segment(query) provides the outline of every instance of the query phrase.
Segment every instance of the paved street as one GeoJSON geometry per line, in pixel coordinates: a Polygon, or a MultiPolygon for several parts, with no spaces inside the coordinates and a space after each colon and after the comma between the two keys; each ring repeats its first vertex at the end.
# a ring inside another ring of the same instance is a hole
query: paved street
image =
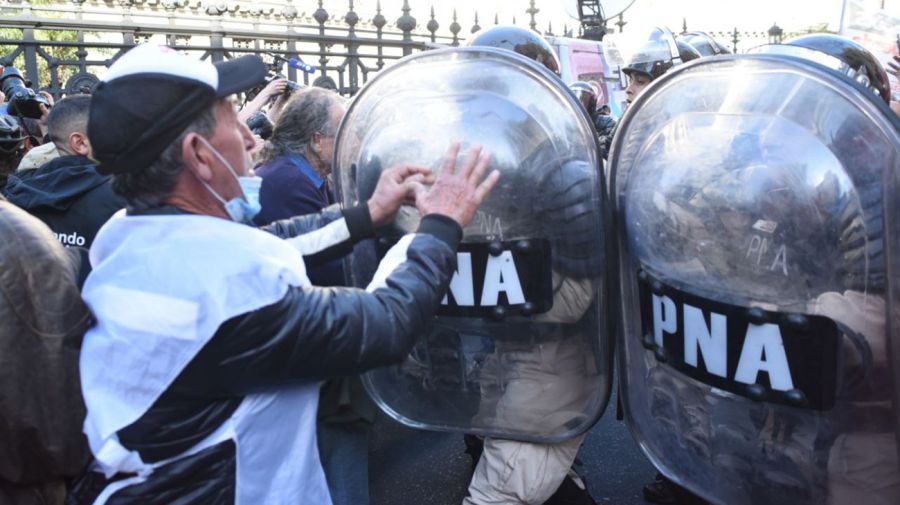
{"type": "MultiPolygon", "coordinates": [[[[383,416],[377,424],[371,447],[370,461],[371,505],[456,505],[461,503],[467,487],[470,468],[470,457],[464,453],[462,435],[421,431],[404,427],[383,416]]],[[[592,496],[599,504],[626,505],[646,505],[641,496],[641,487],[653,478],[654,470],[635,443],[624,424],[615,420],[615,398],[613,397],[607,412],[589,434],[579,456],[581,462],[580,473],[585,476],[592,496]]]]}

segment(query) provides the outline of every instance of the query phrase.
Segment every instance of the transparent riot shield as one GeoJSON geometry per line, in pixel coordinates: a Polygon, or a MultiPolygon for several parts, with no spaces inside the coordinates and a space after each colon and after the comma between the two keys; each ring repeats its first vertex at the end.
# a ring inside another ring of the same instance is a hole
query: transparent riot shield
{"type": "MultiPolygon", "coordinates": [[[[368,199],[382,170],[409,161],[436,169],[452,141],[462,141],[461,157],[470,146],[479,145],[492,154],[492,167],[501,170],[501,180],[481,206],[475,219],[464,231],[455,275],[430,331],[421,337],[403,364],[369,372],[363,382],[378,405],[397,420],[414,427],[485,434],[525,440],[556,441],[575,436],[590,427],[604,410],[610,393],[611,355],[604,308],[608,307],[605,269],[610,255],[606,252],[607,206],[595,136],[588,119],[564,84],[542,67],[510,51],[490,48],[464,48],[433,51],[413,56],[379,74],[355,97],[338,131],[335,150],[335,171],[340,200],[348,206],[368,199]]],[[[404,206],[393,224],[379,231],[379,238],[358,245],[345,265],[355,286],[366,286],[384,252],[404,234],[416,231],[420,217],[414,206],[404,206]]]]}
{"type": "Polygon", "coordinates": [[[888,278],[885,245],[897,240],[896,222],[900,213],[884,214],[884,199],[898,192],[900,136],[897,118],[870,92],[815,64],[789,58],[748,56],[703,60],[673,72],[635,102],[616,136],[610,167],[620,252],[623,334],[618,354],[624,406],[630,429],[654,464],[673,480],[716,504],[900,504],[900,491],[894,398],[898,384],[892,368],[887,296],[897,279],[888,278]]]}

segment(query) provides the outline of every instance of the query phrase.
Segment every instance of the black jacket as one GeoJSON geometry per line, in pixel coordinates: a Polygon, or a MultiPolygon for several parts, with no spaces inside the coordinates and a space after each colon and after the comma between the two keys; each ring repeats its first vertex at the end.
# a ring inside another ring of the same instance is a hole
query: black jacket
{"type": "Polygon", "coordinates": [[[125,201],[112,191],[110,177],[100,175],[92,161],[85,157],[71,155],[60,157],[50,161],[36,170],[23,174],[14,174],[9,177],[4,193],[8,200],[43,221],[63,245],[89,248],[99,228],[117,211],[125,206],[125,201]]]}
{"type": "MultiPolygon", "coordinates": [[[[279,302],[227,320],[159,398],[137,421],[117,433],[121,445],[138,452],[144,462],[157,462],[183,453],[216,430],[233,414],[246,395],[256,391],[287,387],[293,384],[355,374],[401,361],[428,325],[447,288],[455,266],[457,248],[463,230],[448,217],[432,215],[423,218],[417,234],[405,250],[405,260],[388,275],[385,287],[370,292],[346,288],[292,287],[279,302]]],[[[151,479],[113,493],[108,504],[155,504],[233,503],[236,465],[234,444],[230,440],[157,468],[151,479]]],[[[366,205],[342,210],[333,205],[319,213],[275,222],[261,229],[281,237],[298,237],[340,219],[345,219],[350,238],[340,235],[331,240],[313,240],[317,247],[303,252],[306,265],[313,267],[348,253],[354,243],[375,235],[366,205]]],[[[79,480],[67,504],[92,503],[97,494],[111,482],[98,473],[88,472],[79,480]]],[[[179,214],[173,206],[141,212],[141,214],[179,214]]]]}

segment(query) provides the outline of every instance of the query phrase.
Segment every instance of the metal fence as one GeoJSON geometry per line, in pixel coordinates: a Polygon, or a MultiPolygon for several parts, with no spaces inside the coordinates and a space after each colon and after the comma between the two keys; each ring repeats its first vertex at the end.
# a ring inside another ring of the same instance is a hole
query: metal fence
{"type": "MultiPolygon", "coordinates": [[[[0,65],[19,65],[36,86],[58,96],[91,85],[118,56],[135,44],[153,41],[215,61],[251,54],[300,59],[318,68],[310,74],[286,67],[288,79],[307,84],[322,76],[330,76],[342,94],[352,95],[372,76],[391,62],[411,53],[445,45],[457,45],[469,35],[481,29],[477,13],[472,26],[463,28],[454,10],[451,22],[445,25],[435,19],[433,7],[424,24],[414,17],[406,0],[400,12],[384,13],[379,2],[372,19],[362,19],[355,10],[353,0],[347,0],[345,13],[328,12],[320,0],[312,12],[300,12],[291,0],[274,3],[226,0],[71,0],[67,3],[55,0],[0,0],[0,65]]],[[[736,28],[733,33],[714,34],[738,46],[738,41],[756,37],[765,42],[766,32],[738,32],[736,28]]],[[[522,17],[532,30],[539,30],[535,1],[531,0],[522,17]]],[[[620,15],[616,24],[621,32],[627,24],[620,15]]],[[[564,25],[561,35],[579,36],[564,25]]],[[[544,33],[553,36],[553,27],[548,23],[544,33]]],[[[496,14],[492,24],[500,23],[496,14]]]]}
{"type": "Polygon", "coordinates": [[[316,67],[315,72],[306,74],[288,66],[285,73],[289,79],[309,84],[318,76],[331,76],[342,94],[353,94],[373,75],[392,61],[414,52],[444,45],[458,45],[468,34],[479,29],[477,17],[473,26],[464,32],[454,13],[447,35],[437,35],[441,25],[434,17],[433,11],[424,26],[414,17],[406,0],[395,21],[390,21],[378,3],[376,16],[363,21],[354,9],[353,0],[348,0],[346,13],[330,14],[319,0],[317,9],[309,14],[301,13],[290,2],[283,4],[248,3],[196,0],[73,0],[68,4],[55,3],[35,4],[25,1],[3,0],[0,4],[0,64],[21,66],[27,77],[56,96],[90,83],[123,52],[136,44],[153,41],[216,61],[251,54],[296,58],[316,67]]]}

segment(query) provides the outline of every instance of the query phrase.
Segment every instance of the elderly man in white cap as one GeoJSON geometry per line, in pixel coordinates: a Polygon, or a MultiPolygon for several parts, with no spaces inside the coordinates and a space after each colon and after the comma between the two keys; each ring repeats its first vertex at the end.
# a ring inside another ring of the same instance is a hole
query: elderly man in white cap
{"type": "Polygon", "coordinates": [[[351,374],[402,360],[438,306],[449,283],[462,230],[500,175],[494,170],[488,175],[489,157],[475,148],[457,167],[458,143],[451,147],[436,178],[422,166],[406,165],[384,170],[372,199],[350,209],[326,208],[322,213],[273,223],[263,230],[247,225],[259,209],[251,190],[256,182],[248,176],[253,137],[239,119],[229,96],[259,84],[266,71],[260,59],[250,56],[212,65],[163,47],[143,45],[121,56],[95,90],[91,104],[89,135],[100,172],[112,173],[114,188],[129,202],[126,214],[112,219],[99,231],[90,253],[93,270],[82,293],[98,322],[85,336],[81,359],[82,388],[87,406],[85,429],[95,460],[94,470],[78,482],[75,499],[85,503],[329,504],[331,500],[316,449],[315,422],[320,379],[351,374]],[[304,256],[324,260],[346,253],[354,242],[374,235],[373,228],[390,222],[402,203],[414,200],[423,220],[417,232],[406,237],[384,257],[368,290],[311,287],[305,273],[304,256]]]}

